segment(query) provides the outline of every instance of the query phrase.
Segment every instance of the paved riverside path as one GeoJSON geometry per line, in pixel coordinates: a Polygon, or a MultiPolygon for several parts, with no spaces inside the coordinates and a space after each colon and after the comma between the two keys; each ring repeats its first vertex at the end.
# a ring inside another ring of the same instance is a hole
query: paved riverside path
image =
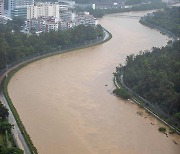
{"type": "Polygon", "coordinates": [[[5,98],[2,92],[1,90],[0,95],[0,99],[4,106],[9,110],[9,114],[8,121],[15,126],[14,127],[12,130],[12,133],[16,143],[18,147],[24,151],[24,154],[31,154],[31,152],[30,152],[25,140],[19,128],[13,115],[5,98]]]}
{"type": "MultiPolygon", "coordinates": [[[[28,147],[23,135],[22,134],[19,128],[19,126],[18,126],[13,114],[12,111],[11,111],[7,101],[3,93],[2,88],[0,88],[0,100],[4,106],[8,109],[9,113],[8,120],[12,125],[14,125],[13,129],[11,130],[13,135],[13,137],[17,146],[24,151],[24,154],[31,154],[30,149],[29,151],[29,147],[28,147]]],[[[3,79],[6,75],[8,73],[13,69],[17,68],[19,66],[24,63],[26,62],[21,62],[23,63],[18,64],[15,66],[11,68],[5,72],[0,76],[0,86],[1,84],[3,79]]]]}

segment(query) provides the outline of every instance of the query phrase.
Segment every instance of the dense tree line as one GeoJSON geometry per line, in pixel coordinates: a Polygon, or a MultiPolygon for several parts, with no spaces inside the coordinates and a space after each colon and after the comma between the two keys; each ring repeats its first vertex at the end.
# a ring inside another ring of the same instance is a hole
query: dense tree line
{"type": "Polygon", "coordinates": [[[16,21],[11,21],[5,25],[0,25],[0,69],[4,68],[6,65],[25,57],[36,53],[42,54],[56,49],[57,50],[64,49],[70,47],[72,47],[78,44],[82,44],[86,42],[86,41],[95,40],[95,39],[103,36],[103,33],[102,28],[99,24],[97,27],[80,25],[74,28],[64,31],[52,31],[48,33],[41,33],[39,36],[35,34],[29,35],[28,35],[21,33],[17,27],[22,27],[18,25],[23,23],[18,22],[15,20],[16,21]],[[14,30],[16,31],[11,31],[14,30]]]}
{"type": "Polygon", "coordinates": [[[155,105],[159,107],[167,114],[168,114],[180,122],[180,60],[180,41],[176,41],[172,46],[168,46],[160,48],[153,48],[152,52],[149,51],[141,52],[137,55],[133,55],[127,56],[126,61],[126,65],[124,66],[118,67],[117,72],[123,72],[124,76],[124,83],[130,88],[141,96],[155,105]]]}
{"type": "Polygon", "coordinates": [[[3,106],[1,102],[0,103],[0,153],[3,154],[22,154],[23,152],[23,151],[19,149],[14,145],[13,140],[11,133],[12,126],[8,121],[7,119],[9,114],[8,110],[3,106]]]}
{"type": "Polygon", "coordinates": [[[179,37],[180,35],[180,7],[175,7],[171,8],[167,8],[164,10],[159,11],[152,13],[154,14],[146,17],[145,16],[145,21],[146,21],[155,25],[159,26],[168,30],[175,34],[175,35],[179,37]]]}

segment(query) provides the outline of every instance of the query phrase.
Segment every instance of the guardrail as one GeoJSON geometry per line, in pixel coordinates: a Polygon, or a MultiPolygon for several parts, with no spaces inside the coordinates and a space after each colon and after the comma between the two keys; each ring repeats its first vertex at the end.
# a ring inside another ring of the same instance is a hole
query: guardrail
{"type": "Polygon", "coordinates": [[[86,41],[82,43],[77,44],[61,49],[61,47],[53,48],[52,49],[48,51],[40,52],[32,53],[32,54],[25,57],[21,57],[21,58],[11,63],[6,65],[6,68],[4,68],[0,70],[0,77],[3,74],[9,69],[20,63],[24,62],[25,61],[32,60],[30,59],[46,56],[56,54],[63,53],[73,50],[84,47],[88,47],[88,46],[97,44],[103,41],[103,37],[99,37],[101,38],[98,38],[94,40],[86,41]]]}
{"type": "Polygon", "coordinates": [[[149,112],[155,116],[164,123],[171,128],[175,130],[176,130],[177,134],[179,134],[180,136],[180,129],[179,131],[180,125],[180,123],[177,121],[171,119],[171,116],[170,116],[162,111],[159,107],[158,105],[155,105],[151,103],[144,98],[142,97],[132,90],[127,86],[124,84],[123,77],[123,73],[119,73],[121,74],[120,76],[118,75],[115,76],[115,84],[119,84],[123,87],[128,90],[129,93],[133,96],[133,100],[137,103],[137,101],[139,105],[144,108],[149,112]]]}

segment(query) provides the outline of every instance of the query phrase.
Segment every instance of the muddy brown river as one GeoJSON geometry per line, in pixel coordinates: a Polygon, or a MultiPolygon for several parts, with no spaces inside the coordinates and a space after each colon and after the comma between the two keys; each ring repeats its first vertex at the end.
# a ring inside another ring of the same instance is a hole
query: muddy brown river
{"type": "MultiPolygon", "coordinates": [[[[103,17],[100,21],[101,25],[111,32],[113,36],[111,40],[104,44],[55,56],[44,59],[33,63],[25,67],[15,74],[9,83],[8,90],[11,98],[34,144],[37,148],[40,154],[178,154],[180,151],[180,139],[178,135],[166,135],[159,132],[158,128],[164,125],[149,115],[132,102],[123,100],[112,95],[112,91],[114,87],[112,79],[115,68],[120,63],[124,64],[126,56],[133,53],[137,53],[141,50],[151,49],[154,46],[159,47],[163,46],[167,43],[168,38],[157,31],[144,26],[139,23],[137,18],[121,17],[119,13],[103,17]]],[[[125,13],[129,15],[142,15],[146,12],[138,12],[136,13],[125,13]]]]}

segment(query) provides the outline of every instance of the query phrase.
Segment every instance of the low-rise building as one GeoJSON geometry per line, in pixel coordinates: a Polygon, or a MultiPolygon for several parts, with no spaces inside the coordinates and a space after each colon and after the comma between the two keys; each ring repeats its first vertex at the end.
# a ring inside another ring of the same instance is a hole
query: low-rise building
{"type": "Polygon", "coordinates": [[[27,34],[28,33],[32,31],[39,32],[48,32],[52,30],[56,31],[59,30],[65,30],[82,24],[85,25],[90,25],[94,26],[97,25],[97,19],[95,18],[87,12],[77,14],[73,13],[71,9],[69,9],[69,6],[65,4],[62,4],[62,2],[57,3],[51,3],[47,2],[45,3],[38,3],[34,5],[31,5],[27,7],[27,20],[26,25],[24,28],[24,32],[25,30],[27,34]]]}
{"type": "Polygon", "coordinates": [[[5,16],[0,15],[0,23],[5,24],[9,21],[7,20],[12,20],[12,19],[5,16]]]}
{"type": "Polygon", "coordinates": [[[71,21],[60,21],[59,24],[59,30],[66,30],[75,26],[75,23],[71,21]]]}
{"type": "Polygon", "coordinates": [[[98,24],[98,22],[96,18],[94,16],[90,15],[88,14],[90,13],[84,12],[86,13],[81,13],[77,14],[77,16],[75,18],[75,25],[77,26],[82,24],[88,26],[86,25],[90,25],[94,26],[98,24]]]}
{"type": "Polygon", "coordinates": [[[49,17],[41,16],[42,17],[34,18],[33,18],[29,20],[27,20],[27,30],[30,31],[37,31],[35,32],[39,31],[46,32],[52,31],[50,30],[57,31],[59,28],[59,20],[57,18],[53,17],[49,17]]]}

